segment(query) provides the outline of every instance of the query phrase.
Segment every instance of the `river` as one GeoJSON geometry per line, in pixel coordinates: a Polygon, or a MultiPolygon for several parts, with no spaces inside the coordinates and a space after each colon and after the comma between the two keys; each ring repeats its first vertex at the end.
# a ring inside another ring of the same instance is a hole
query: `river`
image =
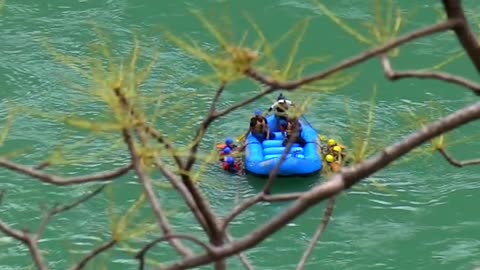
{"type": "MultiPolygon", "coordinates": [[[[8,1],[0,16],[0,126],[4,127],[9,108],[22,108],[0,152],[24,164],[35,165],[49,158],[53,149],[63,146],[68,163],[62,163],[47,170],[68,176],[97,172],[124,164],[128,159],[119,136],[89,133],[79,128],[70,127],[62,121],[65,116],[108,119],[108,108],[92,98],[90,90],[95,89],[86,79],[50,54],[45,42],[62,52],[83,60],[92,53],[92,43],[97,40],[94,25],[101,27],[111,39],[111,46],[118,57],[127,58],[133,47],[133,32],[138,35],[142,52],[141,65],[153,60],[156,51],[160,52],[159,62],[142,88],[150,106],[156,102],[164,113],[155,123],[180,145],[187,144],[195,124],[201,121],[217,86],[201,84],[195,80],[213,74],[209,67],[168,42],[162,30],[168,29],[177,36],[195,39],[204,49],[213,50],[219,45],[189,10],[196,8],[238,41],[247,30],[246,44],[253,48],[257,36],[243,15],[247,13],[254,19],[270,41],[276,41],[295,24],[307,17],[312,18],[296,58],[327,57],[325,62],[309,67],[309,72],[323,70],[345,58],[356,55],[369,46],[358,42],[321,13],[312,2],[299,0],[231,1],[160,1],[148,0],[8,1]]],[[[480,217],[476,208],[480,203],[480,169],[476,167],[454,168],[427,145],[338,197],[332,221],[305,269],[403,269],[470,270],[480,266],[480,217]]],[[[357,77],[353,82],[333,92],[320,91],[285,93],[289,99],[299,102],[307,99],[313,102],[306,115],[309,122],[323,134],[333,137],[352,148],[366,130],[369,110],[374,111],[374,123],[369,149],[375,152],[412,132],[423,118],[434,119],[478,100],[468,90],[431,80],[403,80],[393,83],[385,80],[379,60],[373,59],[346,73],[357,77]],[[375,106],[369,107],[374,87],[377,91],[375,106]]],[[[139,197],[142,189],[132,173],[110,185],[101,196],[53,220],[39,244],[53,269],[66,269],[95,247],[111,239],[111,228],[139,197]]],[[[0,190],[7,191],[0,212],[0,218],[15,227],[37,229],[42,212],[38,205],[70,202],[94,187],[90,185],[75,187],[53,187],[1,169],[0,174],[0,190]]],[[[313,208],[246,254],[258,269],[293,270],[322,218],[323,205],[313,208]]],[[[229,176],[214,166],[205,171],[200,183],[216,212],[224,215],[242,200],[258,192],[264,180],[251,177],[229,176]]],[[[415,41],[404,47],[392,62],[397,69],[429,68],[456,54],[461,48],[451,32],[415,41]]],[[[136,269],[137,263],[132,257],[135,250],[159,233],[137,224],[154,224],[145,203],[122,236],[140,232],[140,236],[123,240],[121,246],[101,256],[90,264],[88,269],[136,269]]],[[[202,153],[207,153],[212,146],[228,137],[234,137],[245,131],[248,118],[256,108],[267,108],[276,95],[271,95],[214,123],[202,145],[202,153]]],[[[443,6],[437,1],[402,0],[400,5],[406,24],[402,34],[435,23],[443,6]]],[[[357,30],[369,34],[364,22],[372,17],[371,1],[340,0],[322,2],[357,30]]],[[[235,237],[241,237],[286,209],[289,203],[259,204],[234,222],[230,230],[235,237]]],[[[157,190],[177,232],[200,232],[187,208],[172,190],[159,184],[157,190]]],[[[479,158],[478,122],[447,135],[448,149],[459,159],[479,158]]],[[[27,248],[0,234],[0,270],[27,269],[31,264],[27,248]]],[[[223,108],[259,92],[259,87],[248,83],[239,83],[227,89],[219,104],[223,108]]],[[[284,179],[275,184],[274,193],[307,190],[325,178],[284,179]]],[[[474,79],[478,74],[464,55],[446,67],[446,71],[474,79]]],[[[150,252],[151,265],[170,259],[173,254],[160,245],[150,252]]],[[[478,16],[480,8],[474,0],[464,1],[475,30],[480,33],[478,16]]],[[[275,55],[281,66],[286,66],[293,37],[282,43],[275,55]]],[[[237,258],[229,260],[232,269],[243,269],[237,258]]]]}

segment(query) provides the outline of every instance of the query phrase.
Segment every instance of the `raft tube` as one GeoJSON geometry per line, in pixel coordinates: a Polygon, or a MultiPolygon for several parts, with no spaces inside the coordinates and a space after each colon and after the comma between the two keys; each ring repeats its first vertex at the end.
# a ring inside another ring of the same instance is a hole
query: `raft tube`
{"type": "MultiPolygon", "coordinates": [[[[286,147],[282,146],[284,137],[277,127],[278,118],[274,115],[269,115],[267,119],[270,130],[274,132],[275,136],[274,140],[266,140],[261,143],[250,133],[247,135],[246,142],[245,156],[244,160],[246,173],[266,177],[273,171],[280,159],[286,147]]],[[[301,120],[302,130],[301,135],[307,142],[303,148],[298,144],[293,145],[288,156],[281,165],[277,176],[306,176],[319,173],[322,169],[323,164],[321,156],[319,152],[318,143],[318,134],[310,125],[301,120]]]]}

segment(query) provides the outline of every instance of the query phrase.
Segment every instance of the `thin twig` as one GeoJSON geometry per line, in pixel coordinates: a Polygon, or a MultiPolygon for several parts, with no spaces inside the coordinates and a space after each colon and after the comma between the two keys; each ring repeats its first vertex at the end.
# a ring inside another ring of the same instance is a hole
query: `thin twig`
{"type": "Polygon", "coordinates": [[[190,209],[207,234],[211,233],[204,219],[203,215],[197,206],[195,202],[190,193],[181,180],[181,179],[170,170],[167,167],[161,159],[157,158],[154,160],[156,166],[159,170],[167,179],[172,185],[180,194],[183,198],[190,209]]]}
{"type": "MultiPolygon", "coordinates": [[[[140,158],[135,147],[133,139],[130,133],[126,128],[122,132],[124,140],[129,150],[133,166],[141,184],[142,184],[144,191],[156,218],[159,226],[163,233],[167,236],[172,234],[172,230],[168,220],[161,208],[160,202],[156,196],[152,185],[152,181],[145,171],[140,158]]],[[[118,87],[113,89],[117,97],[122,105],[124,110],[128,112],[133,117],[140,121],[141,118],[131,105],[125,95],[122,93],[121,88],[118,87]]],[[[171,238],[170,243],[177,252],[185,257],[191,256],[193,254],[191,250],[183,245],[178,239],[171,238]]],[[[178,165],[181,169],[182,162],[174,152],[174,148],[162,137],[156,137],[163,143],[169,147],[173,154],[173,158],[178,161],[178,165]]],[[[143,131],[149,134],[156,134],[154,129],[150,128],[149,126],[145,126],[143,131]]],[[[141,139],[146,143],[145,138],[141,139]]]]}
{"type": "Polygon", "coordinates": [[[38,270],[46,270],[47,268],[44,258],[39,248],[35,239],[25,231],[19,231],[14,229],[9,226],[4,222],[0,219],[0,229],[4,234],[13,238],[21,242],[28,247],[31,254],[33,260],[38,270]]]}
{"type": "Polygon", "coordinates": [[[47,161],[43,162],[33,167],[33,169],[41,170],[46,168],[47,167],[51,165],[51,162],[50,161],[47,161]]]}
{"type": "Polygon", "coordinates": [[[173,143],[168,140],[162,133],[157,130],[151,125],[145,122],[141,115],[135,109],[130,103],[128,99],[122,91],[122,87],[115,87],[113,90],[123,108],[133,120],[132,122],[136,122],[136,126],[141,129],[152,137],[165,147],[166,149],[170,151],[172,157],[176,163],[179,168],[183,166],[183,162],[177,154],[173,143]]]}
{"type": "Polygon", "coordinates": [[[289,155],[295,141],[299,138],[300,134],[300,123],[296,124],[295,124],[294,128],[292,131],[292,135],[287,142],[287,144],[281,156],[276,165],[269,175],[269,177],[263,189],[262,188],[262,193],[263,193],[267,195],[271,194],[271,188],[273,184],[273,182],[276,178],[280,169],[281,165],[286,161],[288,155],[289,155]]]}
{"type": "MultiPolygon", "coordinates": [[[[210,230],[207,225],[203,216],[192,197],[190,192],[182,182],[180,178],[169,169],[159,157],[155,157],[154,162],[156,166],[159,170],[167,179],[172,185],[183,197],[188,206],[206,233],[210,235],[210,230]]],[[[134,129],[137,133],[143,146],[147,148],[148,142],[148,138],[145,134],[151,135],[148,130],[142,129],[134,129]]],[[[119,94],[116,94],[123,97],[123,102],[125,107],[129,106],[126,98],[119,94]]],[[[183,163],[180,161],[176,163],[177,167],[182,170],[183,163]]]]}
{"type": "Polygon", "coordinates": [[[60,213],[70,210],[75,207],[87,201],[100,193],[104,189],[104,185],[94,191],[70,204],[60,207],[56,207],[48,213],[40,225],[38,229],[36,234],[30,234],[25,231],[18,231],[11,228],[5,223],[0,220],[0,230],[6,234],[20,241],[28,247],[37,268],[42,270],[47,269],[42,253],[38,246],[38,242],[52,217],[60,213]]]}
{"type": "Polygon", "coordinates": [[[103,245],[98,247],[85,256],[77,265],[72,268],[72,270],[78,270],[82,269],[93,259],[97,256],[113,247],[114,247],[117,242],[115,239],[112,239],[112,240],[108,242],[103,245]]]}
{"type": "Polygon", "coordinates": [[[214,256],[210,254],[205,254],[183,260],[163,269],[164,270],[177,270],[189,268],[207,264],[213,261],[230,256],[259,244],[268,237],[282,228],[288,223],[312,207],[324,200],[336,195],[374,173],[384,168],[394,161],[406,154],[420,145],[442,134],[464,125],[480,118],[480,102],[459,110],[449,115],[419,131],[414,133],[397,143],[385,149],[380,153],[370,158],[362,163],[349,168],[345,168],[339,173],[334,175],[329,181],[306,192],[287,209],[281,214],[266,224],[260,227],[245,237],[233,243],[213,248],[214,256]]]}
{"type": "Polygon", "coordinates": [[[213,98],[209,111],[208,116],[212,116],[216,110],[220,97],[224,91],[226,86],[226,82],[224,81],[222,81],[213,98]]]}
{"type": "MultiPolygon", "coordinates": [[[[239,254],[238,252],[238,256],[241,262],[247,270],[253,270],[255,269],[250,261],[246,256],[244,253],[240,252],[239,254]]],[[[233,242],[233,238],[227,231],[226,236],[229,243],[233,242]]]]}
{"type": "Polygon", "coordinates": [[[381,58],[381,59],[384,72],[387,78],[393,81],[400,79],[407,78],[430,79],[435,79],[459,85],[471,90],[477,95],[480,95],[480,85],[479,85],[464,78],[441,72],[432,72],[410,71],[404,71],[400,72],[394,71],[389,60],[388,56],[384,55],[381,58]]]}
{"type": "Polygon", "coordinates": [[[424,37],[436,33],[446,31],[457,25],[460,22],[454,18],[449,20],[423,29],[421,29],[392,41],[382,46],[365,52],[359,55],[349,59],[325,71],[296,81],[286,82],[279,82],[261,75],[255,69],[248,69],[245,74],[249,76],[263,84],[269,86],[268,88],[261,92],[222,111],[216,112],[214,115],[215,119],[219,118],[228,114],[265,96],[274,92],[279,89],[292,90],[309,83],[326,78],[338,72],[354,66],[365,61],[370,59],[375,56],[385,53],[401,45],[422,37],[424,37]]]}
{"type": "Polygon", "coordinates": [[[8,225],[4,222],[0,220],[0,232],[1,230],[4,234],[9,236],[15,239],[24,243],[28,242],[27,241],[28,235],[27,235],[23,232],[15,230],[8,225]]]}
{"type": "Polygon", "coordinates": [[[257,94],[252,96],[251,97],[229,107],[222,111],[216,111],[213,116],[214,120],[215,120],[228,114],[234,111],[235,110],[243,107],[254,102],[267,95],[273,93],[278,89],[270,87],[269,87],[257,94]]]}
{"type": "Polygon", "coordinates": [[[121,176],[125,174],[131,170],[132,166],[131,164],[122,167],[113,171],[108,171],[90,175],[78,177],[66,178],[43,172],[43,171],[35,169],[6,160],[7,159],[0,158],[0,166],[19,173],[30,176],[41,181],[42,182],[59,186],[63,186],[74,185],[92,182],[103,182],[112,180],[121,176]]]}
{"type": "Polygon", "coordinates": [[[332,196],[334,197],[329,198],[328,204],[325,210],[323,220],[311,240],[309,245],[303,254],[301,259],[298,264],[296,270],[303,270],[309,257],[313,251],[316,245],[326,229],[328,225],[332,215],[334,209],[336,196],[332,196]]]}
{"type": "Polygon", "coordinates": [[[472,165],[480,165],[480,159],[476,159],[464,161],[459,161],[453,158],[445,149],[442,148],[438,149],[438,150],[445,159],[452,165],[458,167],[462,167],[472,165]]]}
{"type": "Polygon", "coordinates": [[[250,198],[239,204],[224,218],[221,226],[221,230],[224,231],[228,227],[229,223],[239,215],[251,207],[260,202],[283,202],[295,200],[299,198],[304,193],[300,192],[295,192],[293,193],[289,193],[272,195],[268,195],[263,193],[259,193],[255,196],[250,198]]]}
{"type": "Polygon", "coordinates": [[[226,83],[222,81],[221,85],[216,92],[209,110],[209,112],[206,118],[200,125],[197,130],[192,143],[190,150],[189,156],[185,165],[183,169],[186,171],[192,170],[191,169],[194,164],[196,160],[196,155],[201,141],[208,129],[211,124],[215,119],[216,106],[221,95],[225,89],[226,83]]]}
{"type": "Polygon", "coordinates": [[[338,72],[354,66],[360,63],[370,59],[375,56],[383,54],[405,43],[409,42],[418,38],[427,36],[432,34],[449,30],[458,25],[461,21],[452,18],[444,22],[422,29],[416,31],[394,40],[382,46],[365,52],[357,56],[343,62],[323,72],[314,75],[308,76],[298,80],[285,82],[281,82],[262,75],[253,69],[247,70],[246,75],[250,76],[253,79],[263,84],[271,87],[271,89],[279,89],[292,90],[309,83],[323,79],[338,72]]]}
{"type": "MultiPolygon", "coordinates": [[[[157,219],[158,224],[162,231],[166,236],[173,234],[168,219],[165,215],[161,207],[160,202],[156,196],[152,184],[152,180],[148,176],[145,171],[139,157],[132,138],[130,134],[127,130],[123,131],[124,140],[128,147],[131,157],[133,166],[140,181],[142,185],[147,198],[154,213],[157,219]]],[[[191,250],[190,250],[175,238],[169,238],[171,245],[176,249],[178,253],[186,257],[193,254],[191,250]]]]}
{"type": "Polygon", "coordinates": [[[223,231],[228,227],[229,223],[239,215],[245,211],[259,202],[262,201],[264,194],[262,191],[261,193],[259,193],[255,196],[248,199],[243,202],[235,207],[223,220],[221,227],[222,232],[223,231]]]}
{"type": "Polygon", "coordinates": [[[184,167],[184,164],[182,160],[177,153],[174,144],[167,139],[164,135],[149,124],[144,124],[143,126],[143,130],[152,137],[165,146],[165,148],[171,152],[171,155],[177,166],[180,168],[184,167]]]}
{"type": "Polygon", "coordinates": [[[143,247],[143,248],[133,257],[139,261],[139,270],[143,270],[145,265],[145,257],[150,249],[154,247],[156,245],[162,242],[166,241],[170,241],[173,239],[182,239],[190,241],[200,246],[205,249],[207,253],[211,253],[211,248],[206,244],[197,238],[190,235],[180,234],[169,234],[171,235],[166,235],[158,238],[152,241],[143,247]]]}
{"type": "Polygon", "coordinates": [[[295,200],[299,198],[303,193],[301,192],[293,192],[291,193],[280,194],[272,195],[264,195],[262,201],[269,202],[283,202],[295,200]]]}
{"type": "MultiPolygon", "coordinates": [[[[216,215],[211,208],[208,201],[193,181],[189,172],[181,171],[181,179],[185,186],[189,191],[196,205],[201,213],[208,228],[209,235],[210,241],[214,246],[219,246],[223,245],[225,237],[223,233],[220,229],[220,225],[216,215]]],[[[214,266],[215,270],[221,270],[226,269],[226,262],[220,258],[219,260],[215,260],[215,264],[214,266]]]]}
{"type": "Polygon", "coordinates": [[[56,215],[74,208],[83,203],[84,203],[97,195],[102,192],[105,187],[105,185],[100,186],[102,187],[97,188],[97,189],[74,202],[70,204],[62,206],[63,207],[55,207],[49,212],[48,212],[40,225],[34,238],[37,242],[40,239],[48,224],[52,217],[56,215]]]}
{"type": "Polygon", "coordinates": [[[192,180],[188,173],[182,172],[181,177],[182,181],[191,194],[194,201],[200,212],[201,212],[206,224],[209,229],[211,242],[215,245],[219,245],[222,244],[224,238],[220,229],[216,216],[201,192],[195,185],[192,180]]]}

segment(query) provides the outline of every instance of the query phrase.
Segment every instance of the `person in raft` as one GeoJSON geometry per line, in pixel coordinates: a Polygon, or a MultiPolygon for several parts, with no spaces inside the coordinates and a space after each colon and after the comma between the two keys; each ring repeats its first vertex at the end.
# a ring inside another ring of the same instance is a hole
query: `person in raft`
{"type": "Polygon", "coordinates": [[[237,147],[238,146],[234,144],[233,139],[229,138],[228,137],[225,141],[225,145],[224,149],[228,147],[232,150],[235,150],[237,147]]]}
{"type": "Polygon", "coordinates": [[[232,149],[229,147],[224,147],[226,148],[222,148],[224,149],[220,151],[219,156],[219,161],[224,162],[228,156],[230,156],[232,152],[232,149]]]}
{"type": "Polygon", "coordinates": [[[336,158],[332,155],[328,154],[325,157],[325,161],[327,162],[328,166],[329,167],[331,172],[339,172],[341,170],[341,166],[339,162],[334,159],[336,158]]]}
{"type": "Polygon", "coordinates": [[[275,138],[275,134],[270,131],[269,128],[267,120],[263,115],[262,111],[258,108],[255,112],[255,116],[250,119],[250,123],[249,132],[261,143],[265,140],[271,140],[275,138]]]}
{"type": "Polygon", "coordinates": [[[297,118],[291,118],[286,121],[284,120],[280,120],[280,129],[282,133],[284,136],[284,140],[282,144],[284,147],[287,144],[296,128],[298,128],[298,136],[296,140],[292,143],[297,143],[302,147],[304,147],[306,143],[305,138],[301,137],[302,129],[301,125],[297,118]]]}
{"type": "Polygon", "coordinates": [[[239,162],[236,162],[235,158],[230,156],[227,156],[223,162],[222,165],[223,170],[233,173],[241,172],[241,166],[239,162]]]}
{"type": "Polygon", "coordinates": [[[274,113],[278,118],[278,120],[287,120],[288,116],[288,112],[287,112],[290,106],[294,106],[293,102],[291,101],[286,99],[281,92],[280,94],[277,98],[277,101],[273,104],[272,104],[268,110],[268,112],[274,111],[274,113]]]}
{"type": "Polygon", "coordinates": [[[340,144],[339,144],[333,139],[329,139],[328,142],[328,154],[330,154],[334,156],[335,157],[341,157],[343,161],[344,158],[345,160],[346,154],[345,152],[346,148],[344,145],[340,144]]]}

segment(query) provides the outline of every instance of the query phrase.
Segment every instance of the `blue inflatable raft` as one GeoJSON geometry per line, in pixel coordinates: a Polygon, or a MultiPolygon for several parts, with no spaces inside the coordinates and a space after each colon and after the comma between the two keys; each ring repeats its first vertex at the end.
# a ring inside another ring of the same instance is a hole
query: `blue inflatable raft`
{"type": "MultiPolygon", "coordinates": [[[[280,159],[285,148],[282,144],[284,138],[281,132],[277,128],[277,117],[270,115],[267,119],[270,130],[275,132],[275,139],[271,140],[266,140],[261,143],[253,136],[249,133],[246,139],[245,160],[245,169],[247,173],[259,176],[268,176],[276,166],[280,159]]],[[[302,136],[307,142],[303,148],[296,144],[293,145],[290,152],[285,161],[281,164],[278,176],[305,176],[319,173],[322,169],[323,165],[317,142],[318,138],[317,132],[308,124],[300,120],[302,127],[302,136]]]]}

